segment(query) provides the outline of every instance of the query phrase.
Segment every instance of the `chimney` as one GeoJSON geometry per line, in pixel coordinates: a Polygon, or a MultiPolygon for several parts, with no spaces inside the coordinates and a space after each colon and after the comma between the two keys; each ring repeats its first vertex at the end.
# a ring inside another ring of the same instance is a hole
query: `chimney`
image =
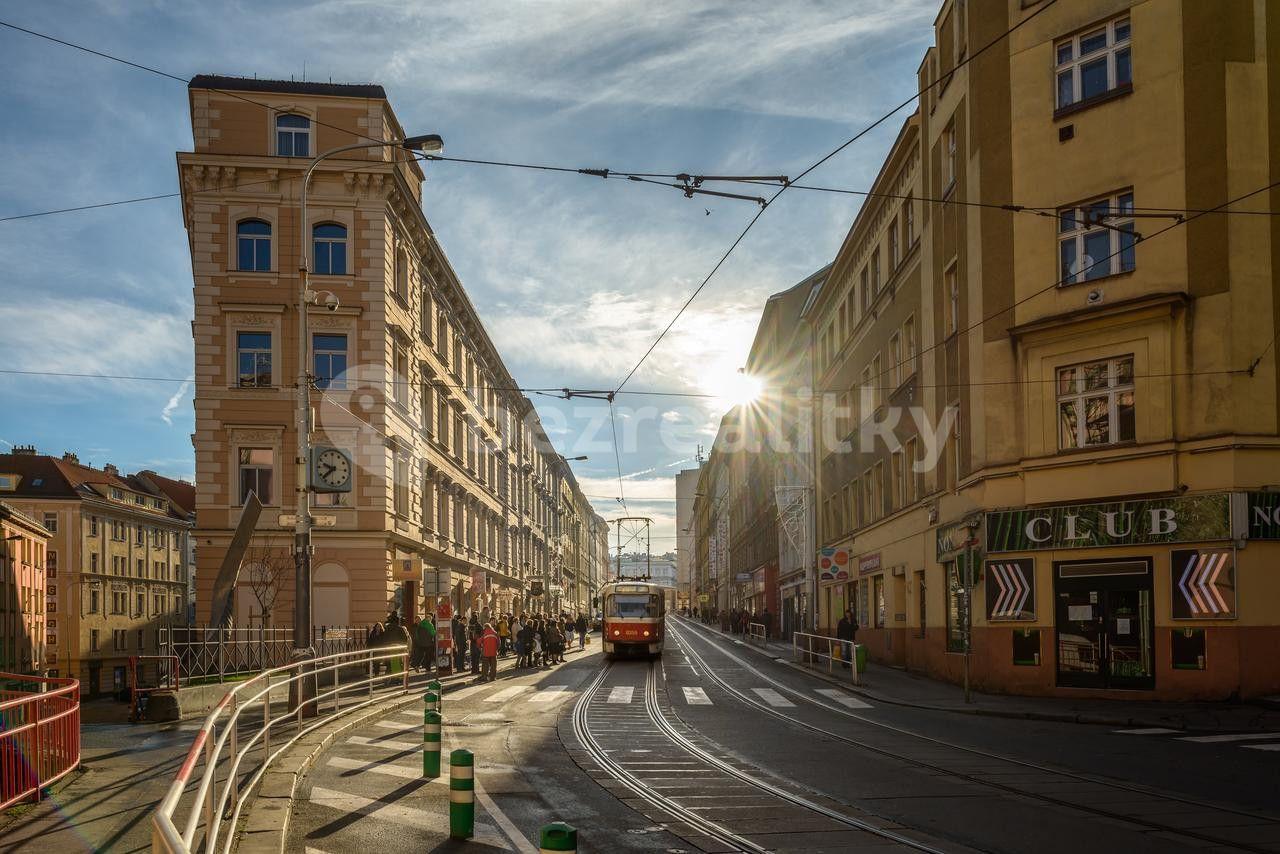
{"type": "Polygon", "coordinates": [[[119,477],[119,471],[117,467],[112,464],[108,463],[104,465],[104,472],[114,477],[119,477]]]}
{"type": "Polygon", "coordinates": [[[37,455],[37,451],[34,445],[17,445],[13,447],[12,452],[14,455],[35,456],[37,455]]]}
{"type": "Polygon", "coordinates": [[[80,461],[75,453],[70,451],[65,451],[61,460],[78,465],[80,461]]]}

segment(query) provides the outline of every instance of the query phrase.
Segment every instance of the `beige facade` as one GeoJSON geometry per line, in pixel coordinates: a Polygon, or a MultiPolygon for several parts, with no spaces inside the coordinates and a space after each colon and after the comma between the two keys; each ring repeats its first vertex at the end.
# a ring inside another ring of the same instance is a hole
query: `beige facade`
{"type": "Polygon", "coordinates": [[[127,688],[129,657],[159,654],[159,629],[187,623],[188,541],[192,524],[188,512],[144,474],[123,475],[111,465],[100,470],[81,465],[73,453],[59,458],[38,454],[30,447],[0,456],[0,494],[4,501],[41,523],[49,531],[43,564],[45,571],[45,628],[43,666],[46,671],[80,679],[82,693],[91,696],[127,688]]]}
{"type": "MultiPolygon", "coordinates": [[[[312,253],[310,288],[337,296],[339,308],[310,307],[307,369],[313,384],[313,443],[345,447],[357,460],[354,490],[338,496],[312,496],[313,513],[333,522],[314,531],[315,625],[369,625],[396,608],[404,617],[418,617],[426,604],[420,579],[392,574],[405,558],[421,557],[426,567],[451,569],[453,605],[464,610],[543,610],[548,600],[530,598],[532,581],[558,586],[565,566],[556,558],[565,532],[582,523],[585,502],[566,501],[562,483],[577,491],[564,460],[552,450],[530,402],[519,392],[422,212],[421,166],[394,145],[343,154],[320,164],[309,185],[307,231],[312,253]]],[[[291,550],[290,529],[278,518],[294,509],[294,391],[297,366],[299,184],[314,154],[359,140],[393,140],[405,136],[381,87],[204,77],[189,86],[195,150],[177,155],[194,273],[198,514],[197,622],[210,618],[209,595],[248,490],[255,489],[265,506],[256,543],[275,550],[291,550]]],[[[269,619],[281,626],[293,622],[292,571],[280,574],[269,619]]],[[[235,618],[242,624],[264,619],[242,573],[235,618]]]]}
{"type": "Polygon", "coordinates": [[[38,674],[44,672],[47,620],[46,606],[47,554],[49,532],[42,523],[13,506],[0,500],[0,672],[15,674],[38,674]]]}

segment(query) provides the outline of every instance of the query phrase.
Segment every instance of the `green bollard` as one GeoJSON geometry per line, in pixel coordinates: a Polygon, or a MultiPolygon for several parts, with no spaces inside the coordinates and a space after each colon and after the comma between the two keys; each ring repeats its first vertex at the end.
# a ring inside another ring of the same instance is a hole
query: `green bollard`
{"type": "Polygon", "coordinates": [[[424,705],[424,713],[433,711],[438,712],[442,712],[439,694],[429,691],[423,695],[424,705]]]}
{"type": "Polygon", "coordinates": [[[577,850],[577,829],[561,821],[541,826],[540,833],[540,843],[539,850],[540,854],[549,854],[553,852],[574,854],[577,850]]]}
{"type": "Polygon", "coordinates": [[[471,751],[459,748],[450,753],[450,802],[449,807],[450,837],[456,839],[468,839],[474,835],[474,759],[471,751]]]}
{"type": "Polygon", "coordinates": [[[441,747],[441,717],[439,713],[432,711],[427,711],[425,717],[423,739],[423,778],[430,779],[437,779],[440,775],[441,747]]]}
{"type": "Polygon", "coordinates": [[[436,711],[442,712],[442,695],[443,693],[441,684],[439,680],[430,680],[426,686],[426,694],[424,694],[424,701],[433,694],[435,695],[436,711]]]}

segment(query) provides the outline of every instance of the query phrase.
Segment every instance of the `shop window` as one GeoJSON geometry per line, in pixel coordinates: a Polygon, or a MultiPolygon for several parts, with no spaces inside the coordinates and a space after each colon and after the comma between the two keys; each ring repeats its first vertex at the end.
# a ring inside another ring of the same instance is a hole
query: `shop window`
{"type": "Polygon", "coordinates": [[[1012,634],[1012,663],[1016,666],[1040,666],[1040,630],[1032,628],[1015,629],[1012,634]]]}
{"type": "Polygon", "coordinates": [[[884,575],[876,575],[871,579],[872,585],[872,604],[874,623],[875,628],[886,628],[886,607],[885,602],[884,575]]]}
{"type": "Polygon", "coordinates": [[[1171,662],[1173,670],[1206,670],[1206,653],[1205,632],[1204,628],[1176,628],[1171,631],[1171,662]]]}
{"type": "Polygon", "coordinates": [[[1099,446],[1134,441],[1136,433],[1133,356],[1087,363],[1059,369],[1057,389],[1060,446],[1062,450],[1099,446]]]}

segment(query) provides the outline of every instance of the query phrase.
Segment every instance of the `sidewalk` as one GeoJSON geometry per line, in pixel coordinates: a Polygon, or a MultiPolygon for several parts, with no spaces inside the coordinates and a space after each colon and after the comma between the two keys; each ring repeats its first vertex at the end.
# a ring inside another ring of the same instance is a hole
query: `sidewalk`
{"type": "MultiPolygon", "coordinates": [[[[781,659],[788,666],[882,703],[921,709],[986,716],[1122,727],[1156,727],[1208,733],[1221,732],[1280,731],[1280,710],[1245,703],[1169,702],[1001,695],[972,692],[972,703],[965,704],[961,686],[870,662],[859,686],[853,686],[848,671],[838,668],[834,675],[791,662],[793,649],[791,645],[771,640],[766,646],[745,642],[741,646],[776,660],[781,659]]],[[[704,632],[736,642],[739,638],[702,623],[686,621],[704,632]]]]}

